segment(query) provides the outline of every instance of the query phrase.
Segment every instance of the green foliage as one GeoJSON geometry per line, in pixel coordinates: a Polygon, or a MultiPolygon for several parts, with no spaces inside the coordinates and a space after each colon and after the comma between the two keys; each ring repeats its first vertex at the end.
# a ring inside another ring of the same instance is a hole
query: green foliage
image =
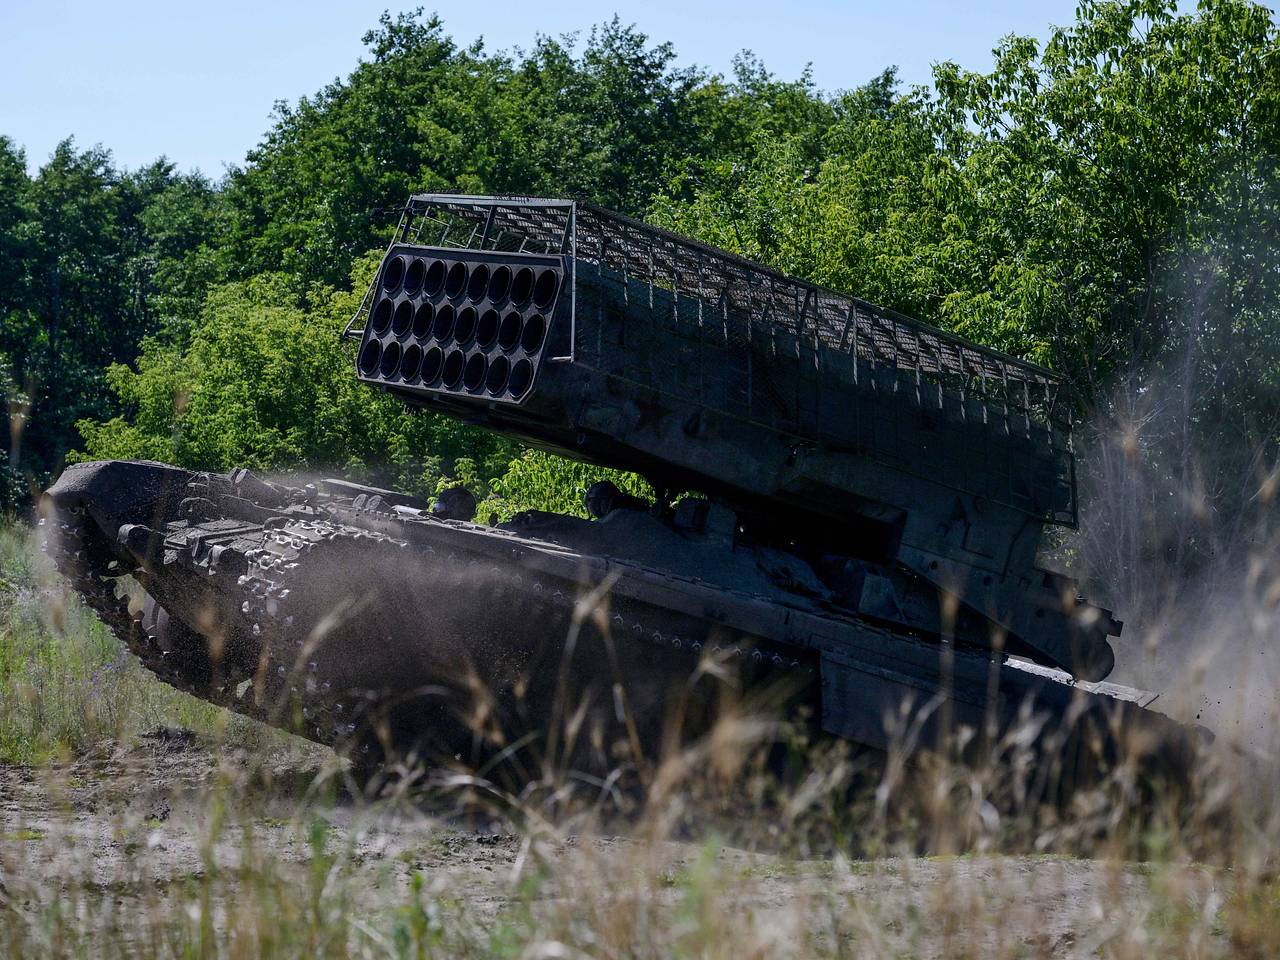
{"type": "Polygon", "coordinates": [[[1275,409],[1280,337],[1274,319],[1280,296],[1280,77],[1273,67],[1280,50],[1276,25],[1263,7],[1234,0],[1213,0],[1194,15],[1178,15],[1172,2],[1082,3],[1076,25],[1055,30],[1042,50],[1030,38],[1008,37],[1000,44],[991,74],[972,73],[946,62],[935,70],[936,98],[919,91],[897,96],[892,73],[833,101],[835,119],[824,129],[817,161],[806,136],[772,138],[751,156],[687,166],[653,205],[653,216],[671,226],[1055,367],[1069,377],[1086,405],[1106,401],[1117,374],[1182,356],[1188,347],[1209,364],[1199,382],[1215,384],[1215,421],[1237,409],[1275,409]]]}
{"type": "Polygon", "coordinates": [[[1008,38],[998,50],[995,71],[985,77],[945,64],[937,74],[940,119],[948,124],[947,146],[956,163],[960,209],[973,228],[966,258],[990,286],[956,295],[949,312],[958,327],[1003,343],[1032,337],[1046,344],[1044,356],[1095,398],[1113,371],[1178,351],[1210,327],[1216,351],[1277,357],[1273,317],[1279,291],[1280,221],[1280,77],[1274,69],[1280,46],[1276,26],[1264,8],[1231,0],[1212,0],[1195,15],[1177,16],[1172,2],[1084,3],[1075,26],[1055,31],[1041,52],[1030,39],[1008,38]],[[1268,344],[1254,337],[1264,316],[1268,344]]]}
{"type": "Polygon", "coordinates": [[[78,152],[70,140],[62,142],[33,178],[26,175],[25,159],[7,138],[0,137],[0,356],[0,383],[16,429],[5,432],[4,448],[14,470],[44,478],[74,441],[74,423],[81,418],[103,415],[112,409],[103,371],[110,363],[133,359],[141,336],[156,327],[165,313],[178,313],[203,289],[192,266],[206,228],[213,192],[202,178],[176,174],[173,165],[163,159],[133,174],[122,174],[113,167],[108,153],[98,148],[78,152]]]}
{"type": "Polygon", "coordinates": [[[487,519],[489,511],[504,520],[523,510],[541,510],[587,517],[583,497],[587,488],[597,481],[609,480],[625,493],[653,500],[656,494],[648,483],[634,474],[573,461],[540,451],[530,450],[510,462],[505,473],[492,483],[493,497],[480,506],[481,519],[487,519]]]}
{"type": "Polygon", "coordinates": [[[661,224],[836,289],[856,291],[860,296],[924,318],[936,317],[941,297],[957,280],[946,273],[946,260],[928,250],[941,233],[937,157],[926,103],[920,95],[895,96],[895,71],[889,70],[865,86],[837,98],[831,105],[829,122],[790,137],[765,131],[748,158],[726,157],[710,163],[690,163],[671,180],[666,195],[655,200],[650,217],[661,224]]]}
{"type": "Polygon", "coordinates": [[[154,681],[87,609],[52,586],[52,575],[39,555],[32,531],[21,525],[0,524],[0,692],[0,763],[31,763],[82,752],[106,737],[127,738],[161,724],[175,724],[211,733],[222,731],[230,722],[236,736],[258,740],[263,734],[250,730],[250,723],[154,681]]]}
{"type": "Polygon", "coordinates": [[[4,317],[22,302],[24,281],[23,273],[13,267],[24,260],[26,247],[25,224],[30,215],[29,204],[30,181],[27,175],[24,154],[7,136],[0,136],[0,264],[7,265],[0,273],[0,317],[4,317]]]}
{"type": "Polygon", "coordinates": [[[430,189],[585,197],[632,212],[641,212],[676,160],[716,149],[717,136],[738,132],[721,119],[733,92],[698,70],[673,68],[675,52],[669,44],[650,45],[646,36],[616,19],[592,31],[581,52],[571,39],[540,38],[528,53],[487,54],[479,45],[462,50],[444,33],[440,20],[417,13],[387,15],[363,38],[371,56],[348,77],[293,105],[277,103],[274,124],[243,168],[232,172],[223,199],[226,214],[217,252],[224,273],[238,278],[277,268],[336,285],[344,282],[351,259],[383,240],[407,194],[430,189]]]}
{"type": "MultiPolygon", "coordinates": [[[[237,465],[265,471],[279,469],[314,471],[338,468],[349,475],[422,493],[434,493],[442,475],[455,469],[459,457],[468,459],[474,476],[493,477],[514,454],[511,445],[493,435],[433,415],[407,416],[397,400],[359,384],[353,376],[351,350],[338,336],[356,308],[360,295],[315,285],[307,287],[286,274],[267,274],[212,289],[186,343],[156,338],[146,340],[135,370],[119,364],[109,369],[108,382],[133,416],[80,423],[86,446],[79,458],[152,458],[200,469],[225,470],[237,465]]],[[[368,279],[375,261],[367,259],[360,264],[361,279],[368,279]]]]}

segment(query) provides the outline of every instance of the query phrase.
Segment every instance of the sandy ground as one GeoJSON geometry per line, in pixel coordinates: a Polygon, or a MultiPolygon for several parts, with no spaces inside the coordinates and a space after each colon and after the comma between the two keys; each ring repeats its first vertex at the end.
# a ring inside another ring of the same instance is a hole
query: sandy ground
{"type": "MultiPolygon", "coordinates": [[[[128,750],[107,744],[97,755],[51,768],[0,767],[0,895],[19,911],[38,912],[54,897],[67,898],[99,923],[104,909],[119,928],[144,930],[141,919],[160,901],[215,871],[229,875],[249,862],[268,865],[274,881],[308,890],[317,856],[333,856],[347,878],[341,904],[376,926],[378,917],[410,896],[415,877],[478,932],[499,921],[536,868],[551,878],[532,899],[547,911],[620,909],[633,918],[639,899],[678,915],[696,876],[712,876],[708,885],[769,956],[857,943],[853,955],[1076,957],[1110,953],[1108,945],[1133,941],[1153,919],[1152,872],[1141,867],[1050,856],[793,860],[702,843],[652,842],[628,836],[554,836],[538,842],[482,824],[451,822],[417,808],[386,810],[354,802],[315,778],[334,763],[331,753],[303,748],[267,761],[250,777],[248,757],[229,747],[214,748],[181,731],[156,731],[128,750]]],[[[1211,872],[1187,868],[1175,896],[1193,912],[1213,911],[1221,898],[1211,872]]]]}

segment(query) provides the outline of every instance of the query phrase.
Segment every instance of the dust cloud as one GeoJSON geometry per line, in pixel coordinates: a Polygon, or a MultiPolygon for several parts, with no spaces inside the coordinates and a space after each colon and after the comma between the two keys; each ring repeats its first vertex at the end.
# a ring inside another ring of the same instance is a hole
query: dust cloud
{"type": "Polygon", "coordinates": [[[1123,383],[1105,409],[1079,432],[1078,464],[1081,493],[1081,528],[1060,553],[1086,578],[1090,596],[1110,605],[1126,624],[1122,637],[1113,641],[1118,665],[1111,679],[1159,692],[1156,709],[1210,727],[1217,735],[1252,751],[1274,756],[1280,743],[1280,469],[1277,451],[1280,409],[1269,424],[1223,415],[1234,407],[1212,393],[1219,385],[1203,375],[1195,343],[1178,362],[1164,365],[1157,379],[1135,377],[1123,383]]]}

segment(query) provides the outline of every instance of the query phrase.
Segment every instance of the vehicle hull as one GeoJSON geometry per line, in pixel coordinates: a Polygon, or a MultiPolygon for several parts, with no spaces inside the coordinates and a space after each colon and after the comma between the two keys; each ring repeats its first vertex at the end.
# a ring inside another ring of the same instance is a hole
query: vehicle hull
{"type": "Polygon", "coordinates": [[[377,757],[414,755],[430,763],[515,761],[525,777],[551,769],[602,772],[649,757],[707,731],[726,711],[763,710],[804,718],[821,730],[876,749],[937,745],[964,727],[989,749],[1021,724],[1067,767],[1103,768],[1136,750],[1156,768],[1186,769],[1199,736],[1146,707],[1147,696],[1109,684],[1086,684],[991,653],[907,635],[771,586],[731,545],[681,536],[643,512],[619,511],[598,522],[532,514],[500,528],[438,518],[404,496],[338,483],[293,487],[266,483],[246,473],[206,474],[151,463],[108,461],[71,466],[45,495],[48,546],[74,587],[143,662],[162,679],[198,696],[323,743],[377,757]],[[124,577],[137,582],[133,598],[117,584],[124,577]]]}

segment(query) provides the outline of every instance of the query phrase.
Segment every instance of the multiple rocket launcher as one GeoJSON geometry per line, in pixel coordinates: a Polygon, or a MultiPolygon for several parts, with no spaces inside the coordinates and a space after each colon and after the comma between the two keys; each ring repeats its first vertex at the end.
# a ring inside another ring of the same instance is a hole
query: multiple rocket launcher
{"type": "Polygon", "coordinates": [[[712,721],[722,692],[770,685],[829,732],[875,748],[889,746],[888,717],[919,719],[922,744],[959,726],[1001,731],[1035,709],[1054,719],[1040,739],[1067,779],[1084,760],[1107,766],[1135,728],[1156,767],[1185,770],[1196,735],[1147,708],[1153,696],[1105,682],[1121,623],[1080,596],[1075,582],[1036,564],[1045,527],[1077,522],[1070,396],[1054,374],[885,310],[585,203],[557,200],[429,195],[410,198],[378,272],[348,330],[357,378],[404,400],[572,458],[643,474],[657,491],[653,505],[598,483],[585,499],[596,520],[531,510],[497,526],[471,522],[475,501],[458,491],[433,506],[404,494],[338,480],[266,482],[245,472],[197,473],[150,462],[106,461],[70,466],[45,496],[52,551],[78,591],[151,671],[195,695],[352,752],[368,769],[394,754],[451,757],[476,747],[475,716],[490,716],[489,747],[540,742],[556,718],[563,679],[596,734],[577,741],[571,762],[607,772],[616,735],[664,743],[668,694],[692,695],[687,734],[712,721]],[[147,594],[141,617],[115,585],[127,575],[147,594]],[[624,732],[614,699],[623,687],[632,709],[624,732]],[[581,598],[596,597],[601,616],[579,620],[581,598]],[[722,659],[729,672],[703,670],[706,654],[722,659]]]}
{"type": "MultiPolygon", "coordinates": [[[[1072,581],[1035,566],[1043,527],[1077,522],[1069,392],[1055,374],[888,311],[588,204],[555,200],[427,195],[410,199],[379,273],[347,335],[358,339],[357,376],[417,406],[439,410],[571,457],[638,472],[663,491],[696,490],[731,508],[744,532],[820,554],[850,555],[893,568],[899,576],[951,594],[999,634],[1009,650],[1091,681],[1103,678],[1115,662],[1107,638],[1121,629],[1109,612],[1082,602],[1072,581]]],[[[927,633],[946,633],[947,625],[898,616],[894,625],[927,633]]]]}

